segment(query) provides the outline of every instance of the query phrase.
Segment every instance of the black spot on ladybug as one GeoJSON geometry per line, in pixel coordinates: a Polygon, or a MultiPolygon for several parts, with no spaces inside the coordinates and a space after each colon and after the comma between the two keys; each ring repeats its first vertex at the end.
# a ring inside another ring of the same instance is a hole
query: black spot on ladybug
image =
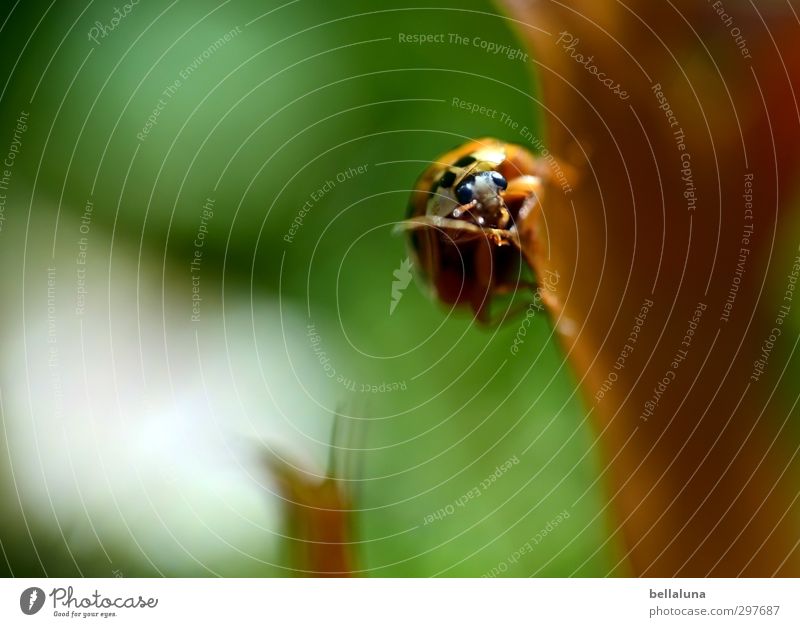
{"type": "Polygon", "coordinates": [[[456,178],[456,174],[452,171],[448,170],[442,177],[439,182],[439,186],[445,189],[449,189],[454,183],[456,178]]]}
{"type": "Polygon", "coordinates": [[[471,155],[467,155],[462,157],[456,161],[453,165],[455,167],[465,167],[475,162],[476,158],[471,155]]]}

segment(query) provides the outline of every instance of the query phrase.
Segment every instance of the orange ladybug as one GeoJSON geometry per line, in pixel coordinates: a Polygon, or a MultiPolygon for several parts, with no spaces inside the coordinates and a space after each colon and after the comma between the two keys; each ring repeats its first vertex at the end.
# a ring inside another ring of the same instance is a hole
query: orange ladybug
{"type": "Polygon", "coordinates": [[[470,307],[478,323],[492,324],[491,303],[496,296],[512,294],[521,288],[533,290],[537,287],[532,265],[520,243],[519,231],[540,208],[544,169],[541,161],[523,147],[490,138],[485,138],[468,143],[444,155],[425,170],[418,180],[411,198],[407,218],[400,226],[408,232],[410,250],[419,275],[440,301],[451,306],[470,307]]]}

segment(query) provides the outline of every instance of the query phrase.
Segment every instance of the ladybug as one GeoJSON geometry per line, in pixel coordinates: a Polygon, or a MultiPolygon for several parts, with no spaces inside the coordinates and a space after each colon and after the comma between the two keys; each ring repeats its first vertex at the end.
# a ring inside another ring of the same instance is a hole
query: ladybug
{"type": "Polygon", "coordinates": [[[452,307],[469,307],[478,323],[492,324],[491,306],[495,297],[514,293],[521,288],[535,290],[537,286],[533,266],[520,242],[520,231],[533,224],[532,216],[539,211],[543,182],[543,163],[524,147],[489,138],[470,142],[444,155],[428,167],[418,179],[411,197],[406,220],[399,225],[407,233],[411,255],[419,277],[440,301],[452,307]]]}

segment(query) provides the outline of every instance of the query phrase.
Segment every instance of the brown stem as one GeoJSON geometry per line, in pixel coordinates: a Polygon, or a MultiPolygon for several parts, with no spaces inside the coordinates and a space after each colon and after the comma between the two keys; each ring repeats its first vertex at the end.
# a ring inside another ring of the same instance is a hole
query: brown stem
{"type": "MultiPolygon", "coordinates": [[[[779,239],[792,225],[787,200],[795,187],[800,141],[796,106],[800,73],[800,32],[787,4],[757,9],[748,3],[726,3],[740,29],[746,26],[750,59],[746,59],[710,4],[693,0],[654,1],[576,0],[572,2],[505,0],[504,4],[530,45],[542,91],[548,150],[577,165],[579,181],[549,180],[542,219],[524,234],[523,243],[540,275],[547,270],[561,274],[558,293],[564,308],[553,315],[575,325],[561,336],[592,416],[597,442],[605,461],[597,470],[608,494],[610,531],[622,538],[625,551],[615,572],[657,576],[800,575],[798,493],[798,443],[785,428],[795,394],[782,379],[784,363],[777,349],[759,381],[751,380],[756,360],[776,318],[798,243],[779,239]],[[731,311],[725,311],[742,249],[747,247],[746,266],[731,311]],[[752,221],[748,216],[743,195],[747,177],[754,181],[752,221]],[[621,86],[617,92],[599,80],[598,71],[621,86]]],[[[780,338],[788,352],[796,338],[780,338]]]]}

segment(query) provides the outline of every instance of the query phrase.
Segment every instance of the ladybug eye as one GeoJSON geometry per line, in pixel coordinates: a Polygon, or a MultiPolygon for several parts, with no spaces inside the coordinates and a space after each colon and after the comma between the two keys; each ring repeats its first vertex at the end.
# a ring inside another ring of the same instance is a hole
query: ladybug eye
{"type": "Polygon", "coordinates": [[[456,197],[459,203],[463,205],[470,203],[474,197],[474,177],[469,177],[457,187],[456,186],[455,193],[456,197]]]}
{"type": "Polygon", "coordinates": [[[492,172],[491,175],[492,180],[499,189],[505,190],[508,186],[507,180],[498,172],[492,172]]]}

